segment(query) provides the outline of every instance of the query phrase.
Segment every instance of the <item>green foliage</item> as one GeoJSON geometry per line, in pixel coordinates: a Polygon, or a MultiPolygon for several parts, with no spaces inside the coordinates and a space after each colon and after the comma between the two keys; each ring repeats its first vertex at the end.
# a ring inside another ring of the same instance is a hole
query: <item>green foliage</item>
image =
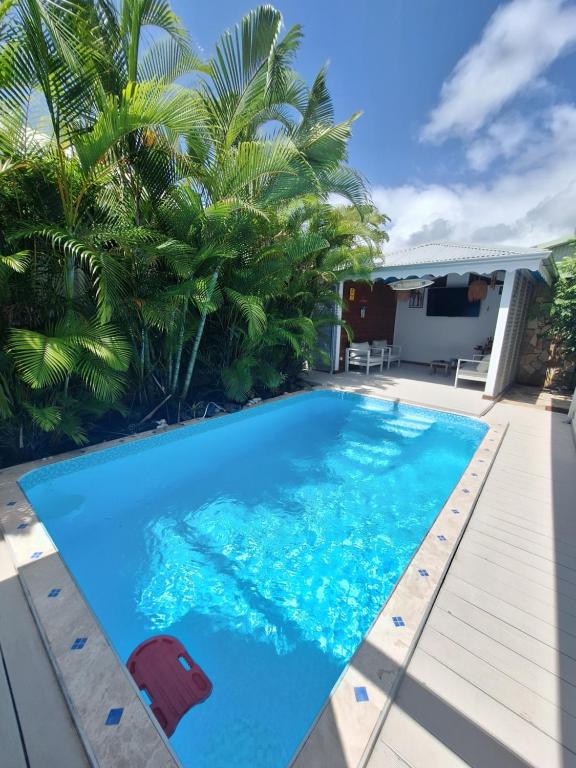
{"type": "Polygon", "coordinates": [[[552,332],[560,342],[564,351],[571,355],[576,354],[576,254],[572,257],[563,259],[558,265],[559,276],[554,289],[554,295],[550,312],[552,324],[552,332]]]}
{"type": "Polygon", "coordinates": [[[8,0],[0,4],[0,219],[7,224],[0,231],[0,444],[11,448],[14,460],[71,442],[82,445],[97,426],[125,419],[134,424],[170,395],[169,406],[177,410],[206,393],[242,402],[254,394],[273,393],[294,383],[305,365],[318,356],[318,329],[332,322],[339,280],[367,275],[385,237],[386,220],[370,203],[362,177],[346,165],[347,147],[356,115],[336,124],[324,67],[309,87],[292,67],[303,36],[299,26],[283,31],[281,14],[269,5],[256,8],[219,39],[212,59],[201,61],[181,21],[164,0],[122,0],[118,6],[99,0],[8,0]],[[175,83],[191,73],[196,77],[192,88],[175,83]],[[342,208],[327,204],[331,194],[342,198],[342,208]]]}

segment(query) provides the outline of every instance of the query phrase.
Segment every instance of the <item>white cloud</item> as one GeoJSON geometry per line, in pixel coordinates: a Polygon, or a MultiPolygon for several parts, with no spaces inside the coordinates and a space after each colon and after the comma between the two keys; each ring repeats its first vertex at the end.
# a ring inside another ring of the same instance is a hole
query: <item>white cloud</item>
{"type": "MultiPolygon", "coordinates": [[[[507,103],[527,87],[541,84],[540,76],[554,60],[567,51],[576,41],[576,7],[561,0],[513,0],[494,13],[487,25],[479,42],[466,53],[442,87],[439,104],[433,109],[422,132],[423,140],[440,141],[450,136],[469,136],[479,129],[507,103]]],[[[478,147],[477,158],[482,158],[482,148],[478,147]]],[[[490,157],[490,150],[485,147],[483,153],[490,157]]],[[[477,159],[480,165],[486,161],[477,159]]]]}
{"type": "Polygon", "coordinates": [[[476,171],[485,171],[497,158],[510,159],[534,136],[535,128],[532,121],[519,116],[504,118],[495,122],[490,125],[483,136],[473,141],[466,150],[466,157],[471,168],[476,171]]]}
{"type": "Polygon", "coordinates": [[[372,196],[378,207],[392,218],[390,250],[432,240],[456,240],[529,246],[573,232],[576,224],[576,106],[567,103],[550,108],[539,131],[532,133],[519,159],[489,182],[446,185],[421,183],[389,188],[375,186],[372,196]]]}

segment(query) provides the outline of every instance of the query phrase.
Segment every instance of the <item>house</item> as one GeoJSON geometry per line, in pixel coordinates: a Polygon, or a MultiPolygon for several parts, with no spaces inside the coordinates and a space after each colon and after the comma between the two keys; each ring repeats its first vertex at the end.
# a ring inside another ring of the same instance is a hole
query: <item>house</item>
{"type": "Polygon", "coordinates": [[[541,248],[550,251],[556,262],[560,261],[564,258],[573,256],[576,250],[576,231],[575,234],[537,245],[536,248],[541,248]]]}
{"type": "MultiPolygon", "coordinates": [[[[486,381],[482,382],[485,398],[496,398],[515,378],[520,346],[534,289],[539,283],[551,284],[555,274],[555,262],[548,247],[520,248],[447,242],[430,242],[387,254],[373,271],[370,282],[349,280],[339,285],[344,307],[338,310],[340,318],[348,323],[357,342],[382,340],[402,346],[402,360],[426,365],[437,359],[453,361],[459,358],[471,358],[480,351],[491,352],[486,381]],[[417,291],[396,291],[390,286],[407,279],[421,279],[427,286],[417,291]],[[482,298],[473,302],[469,290],[471,283],[482,298]]],[[[332,371],[342,370],[348,338],[339,326],[335,326],[331,338],[332,371]]]]}

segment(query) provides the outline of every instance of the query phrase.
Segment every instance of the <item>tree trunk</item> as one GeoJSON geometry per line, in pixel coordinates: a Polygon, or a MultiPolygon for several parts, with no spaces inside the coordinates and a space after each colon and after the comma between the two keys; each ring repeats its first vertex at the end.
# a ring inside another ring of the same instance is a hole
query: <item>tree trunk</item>
{"type": "Polygon", "coordinates": [[[181,360],[185,328],[186,314],[186,308],[184,308],[181,319],[178,340],[178,344],[176,352],[176,356],[171,382],[170,391],[175,392],[178,385],[178,381],[180,373],[181,360]]]}
{"type": "Polygon", "coordinates": [[[187,369],[184,384],[182,390],[181,396],[184,400],[187,396],[195,365],[199,348],[204,330],[208,309],[208,305],[211,301],[218,279],[219,272],[217,269],[212,275],[205,307],[202,312],[199,325],[196,334],[190,360],[187,369]]]}

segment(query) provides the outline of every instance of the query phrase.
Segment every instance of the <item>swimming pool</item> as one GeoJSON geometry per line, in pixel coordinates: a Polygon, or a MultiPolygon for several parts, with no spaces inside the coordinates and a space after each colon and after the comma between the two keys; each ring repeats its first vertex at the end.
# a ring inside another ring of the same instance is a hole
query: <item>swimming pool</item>
{"type": "Polygon", "coordinates": [[[123,661],[144,638],[158,632],[176,635],[215,684],[211,698],[185,715],[171,741],[184,766],[285,766],[470,460],[487,427],[473,419],[342,393],[316,391],[230,416],[49,466],[26,475],[20,482],[123,661]]]}

